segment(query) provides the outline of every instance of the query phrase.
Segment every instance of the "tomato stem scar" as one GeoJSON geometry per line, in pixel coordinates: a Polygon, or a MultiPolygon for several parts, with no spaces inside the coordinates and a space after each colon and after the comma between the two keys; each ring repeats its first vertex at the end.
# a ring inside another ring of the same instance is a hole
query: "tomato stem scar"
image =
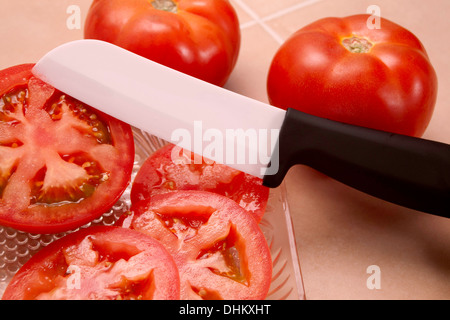
{"type": "Polygon", "coordinates": [[[353,53],[365,53],[369,52],[373,45],[370,41],[365,38],[361,38],[356,36],[352,36],[352,37],[342,39],[342,45],[349,51],[353,53]]]}
{"type": "Polygon", "coordinates": [[[151,4],[155,9],[164,11],[176,13],[177,11],[177,5],[174,1],[170,0],[154,0],[150,2],[152,3],[151,4]]]}

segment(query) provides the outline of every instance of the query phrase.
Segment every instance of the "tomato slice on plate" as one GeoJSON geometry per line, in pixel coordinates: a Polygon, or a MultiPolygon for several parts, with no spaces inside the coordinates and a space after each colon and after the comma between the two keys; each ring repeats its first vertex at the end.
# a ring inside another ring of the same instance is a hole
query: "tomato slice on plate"
{"type": "Polygon", "coordinates": [[[131,126],[101,113],[55,89],[32,75],[31,70],[34,64],[26,64],[13,67],[0,71],[0,224],[33,233],[56,233],[74,229],[100,216],[117,201],[129,183],[134,160],[134,144],[131,126]]]}
{"type": "Polygon", "coordinates": [[[76,299],[89,300],[133,299],[152,300],[172,300],[179,299],[179,281],[178,270],[172,257],[160,243],[154,239],[134,230],[108,226],[95,226],[72,233],[52,243],[34,255],[15,275],[4,292],[2,300],[72,300],[76,299]]]}
{"type": "Polygon", "coordinates": [[[187,190],[155,195],[149,203],[141,202],[137,205],[133,205],[130,216],[122,221],[122,226],[137,230],[153,237],[161,242],[174,258],[180,273],[180,299],[229,300],[256,299],[265,299],[270,286],[272,271],[272,262],[269,248],[264,236],[257,223],[243,208],[227,197],[206,191],[197,191],[187,190]]]}
{"type": "Polygon", "coordinates": [[[222,164],[216,163],[172,144],[168,144],[155,152],[145,161],[134,179],[130,197],[133,203],[143,200],[149,199],[156,194],[179,190],[199,190],[212,192],[226,196],[236,202],[250,213],[259,222],[264,214],[269,196],[269,188],[262,185],[262,180],[258,178],[222,164]]]}

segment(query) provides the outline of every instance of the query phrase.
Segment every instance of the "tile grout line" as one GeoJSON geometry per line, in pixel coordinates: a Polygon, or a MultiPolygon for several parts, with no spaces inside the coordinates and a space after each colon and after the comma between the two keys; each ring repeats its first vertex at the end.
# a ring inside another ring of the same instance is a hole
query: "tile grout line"
{"type": "Polygon", "coordinates": [[[257,24],[257,21],[253,20],[251,21],[249,21],[240,25],[241,30],[242,29],[245,29],[249,27],[253,26],[257,24]]]}
{"type": "Polygon", "coordinates": [[[324,0],[308,0],[302,2],[280,10],[276,12],[266,16],[260,20],[264,22],[269,21],[287,14],[299,9],[315,4],[324,0]]]}
{"type": "MultiPolygon", "coordinates": [[[[267,32],[268,32],[277,43],[282,44],[284,41],[281,36],[280,36],[271,28],[263,21],[260,18],[254,11],[243,2],[240,0],[234,0],[235,3],[241,7],[241,9],[245,11],[254,21],[251,21],[251,23],[246,23],[245,26],[247,27],[251,25],[258,24],[267,32]]],[[[241,28],[243,27],[242,25],[241,28]]]]}
{"type": "Polygon", "coordinates": [[[240,0],[234,0],[234,2],[242,8],[253,20],[245,23],[241,24],[240,28],[243,29],[253,26],[257,24],[261,25],[279,44],[282,44],[284,41],[281,36],[278,35],[273,29],[268,26],[265,22],[270,21],[274,19],[297,10],[317,3],[324,0],[309,0],[293,5],[261,18],[246,4],[240,0]]]}

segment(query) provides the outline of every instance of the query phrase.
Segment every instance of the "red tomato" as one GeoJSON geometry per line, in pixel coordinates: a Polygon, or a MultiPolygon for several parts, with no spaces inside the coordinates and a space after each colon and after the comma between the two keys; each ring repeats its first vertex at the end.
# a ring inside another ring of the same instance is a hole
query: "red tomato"
{"type": "Polygon", "coordinates": [[[123,221],[123,226],[134,229],[149,235],[160,241],[173,256],[180,273],[180,288],[181,299],[228,300],[257,299],[265,299],[271,282],[272,264],[270,252],[265,238],[256,221],[243,209],[233,201],[223,196],[205,191],[178,191],[155,195],[151,202],[133,205],[131,215],[123,221]]]}
{"type": "Polygon", "coordinates": [[[103,40],[117,45],[154,61],[190,75],[220,86],[225,84],[236,63],[240,46],[240,32],[238,18],[231,4],[226,0],[94,0],[90,8],[86,20],[84,38],[103,40]]]}
{"type": "Polygon", "coordinates": [[[158,241],[139,232],[117,227],[97,226],[84,229],[66,236],[52,243],[34,255],[15,275],[4,292],[2,300],[72,300],[76,299],[87,300],[132,300],[136,299],[149,300],[169,300],[179,299],[179,281],[178,270],[172,257],[158,241]]]}
{"type": "Polygon", "coordinates": [[[437,78],[423,45],[413,34],[402,27],[385,19],[381,19],[381,29],[371,29],[367,27],[368,15],[357,15],[343,18],[327,18],[319,20],[297,31],[283,44],[274,57],[269,72],[267,86],[270,103],[284,109],[290,107],[313,115],[338,121],[406,135],[422,136],[432,116],[437,94],[437,78]]]}
{"type": "Polygon", "coordinates": [[[76,228],[100,216],[117,201],[129,183],[134,160],[134,142],[130,126],[97,111],[62,93],[31,75],[32,63],[13,67],[0,71],[0,224],[33,233],[56,233],[76,228]]]}
{"type": "Polygon", "coordinates": [[[168,144],[155,152],[144,162],[136,176],[133,183],[130,196],[133,203],[150,198],[155,194],[178,190],[199,190],[208,191],[223,195],[228,197],[236,202],[250,213],[259,222],[264,214],[269,196],[269,188],[262,185],[262,180],[253,176],[234,169],[222,164],[219,164],[198,156],[186,150],[181,149],[172,144],[168,144]]]}

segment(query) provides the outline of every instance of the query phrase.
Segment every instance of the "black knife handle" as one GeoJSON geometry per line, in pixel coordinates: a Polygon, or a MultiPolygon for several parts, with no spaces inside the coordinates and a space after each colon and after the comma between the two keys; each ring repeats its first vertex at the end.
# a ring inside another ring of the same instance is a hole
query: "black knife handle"
{"type": "Polygon", "coordinates": [[[302,164],[313,168],[340,182],[376,197],[408,208],[449,218],[450,214],[450,145],[446,144],[342,123],[314,116],[292,109],[288,109],[280,133],[278,143],[278,159],[275,152],[270,163],[278,162],[279,170],[273,175],[265,175],[263,182],[267,187],[277,187],[281,182],[288,171],[293,165],[302,164]]]}

